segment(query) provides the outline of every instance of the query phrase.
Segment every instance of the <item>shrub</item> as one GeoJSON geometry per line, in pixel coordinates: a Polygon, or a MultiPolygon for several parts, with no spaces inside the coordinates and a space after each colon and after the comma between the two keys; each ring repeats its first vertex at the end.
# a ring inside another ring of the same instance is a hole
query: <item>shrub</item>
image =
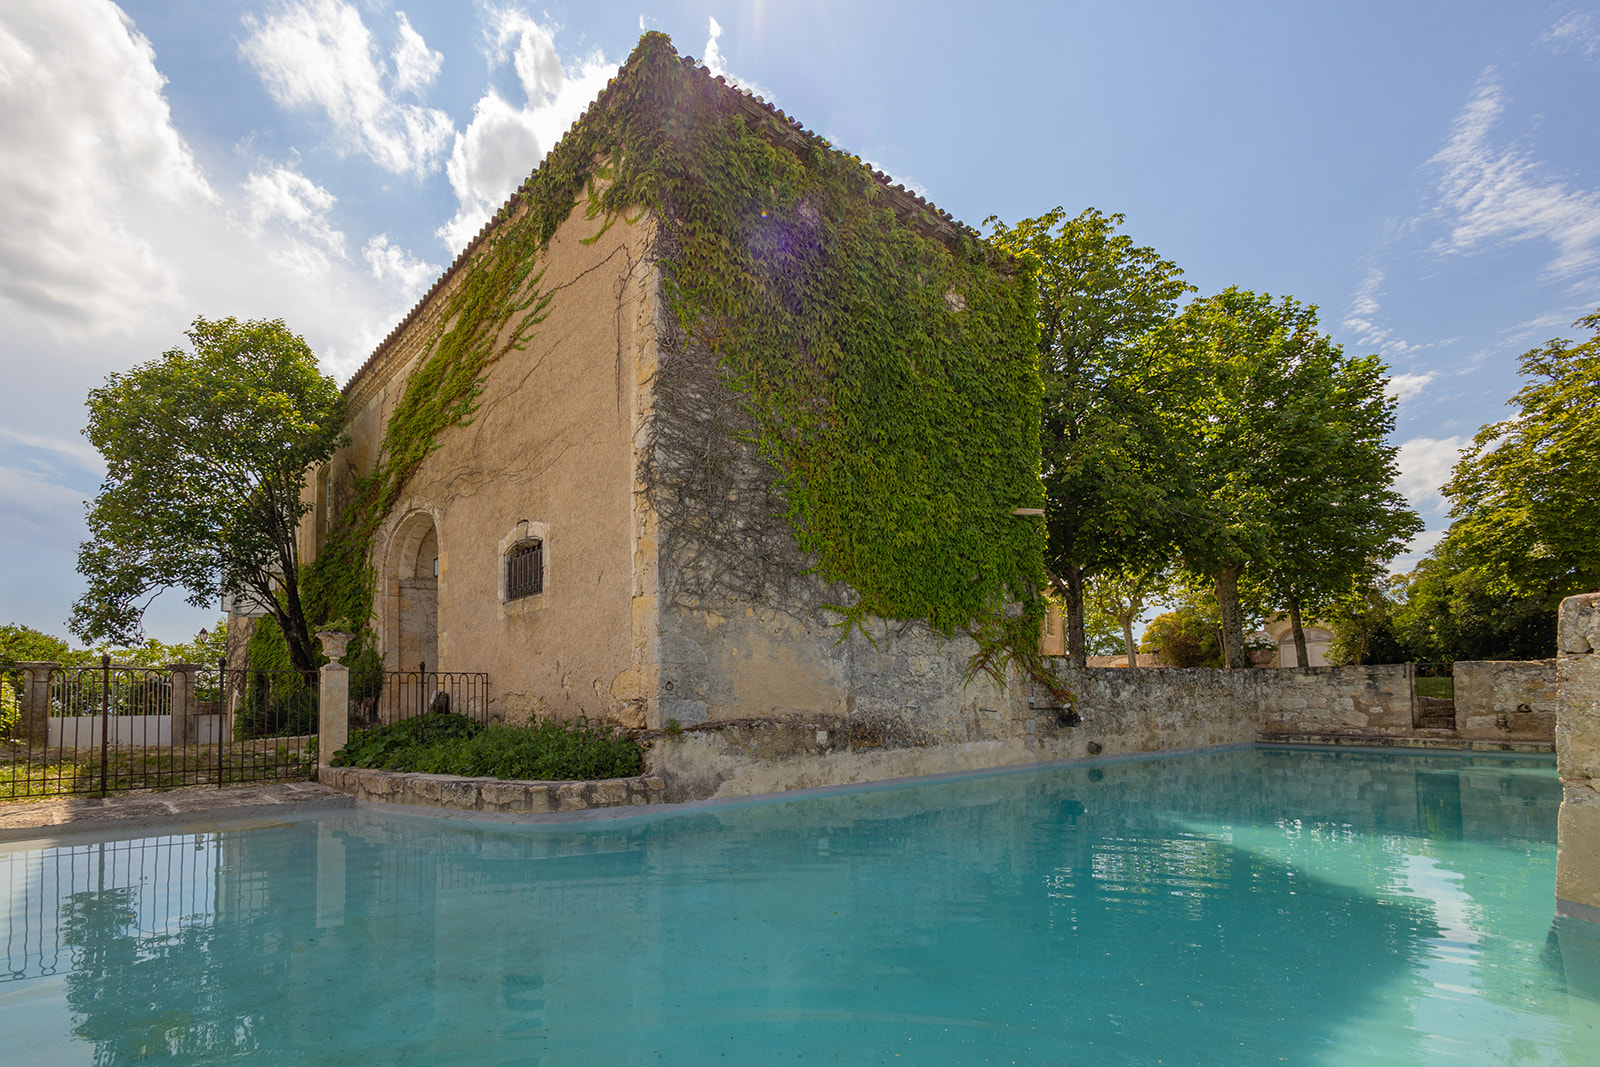
{"type": "Polygon", "coordinates": [[[315,688],[290,675],[274,679],[261,675],[251,678],[249,688],[234,718],[234,738],[238,740],[280,736],[303,736],[316,733],[318,726],[318,694],[315,688]]]}
{"type": "Polygon", "coordinates": [[[347,745],[331,759],[336,766],[522,780],[581,780],[632,776],[641,773],[644,758],[640,746],[610,726],[583,718],[572,722],[539,721],[525,726],[483,726],[464,716],[445,712],[432,712],[415,718],[356,732],[347,745]]]}
{"type": "Polygon", "coordinates": [[[17,691],[9,679],[0,674],[0,741],[10,739],[16,727],[20,712],[20,702],[17,691]]]}

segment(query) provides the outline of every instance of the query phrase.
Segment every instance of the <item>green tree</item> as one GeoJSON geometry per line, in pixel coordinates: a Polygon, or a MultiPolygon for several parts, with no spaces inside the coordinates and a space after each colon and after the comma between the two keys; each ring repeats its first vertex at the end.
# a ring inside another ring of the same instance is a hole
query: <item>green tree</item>
{"type": "Polygon", "coordinates": [[[1172,379],[1193,391],[1190,401],[1172,406],[1189,419],[1187,447],[1195,494],[1187,509],[1183,549],[1186,566],[1212,584],[1219,611],[1225,665],[1249,667],[1240,602],[1241,580],[1273,592],[1290,613],[1303,663],[1302,610],[1320,610],[1398,551],[1422,526],[1393,487],[1396,451],[1386,440],[1394,419],[1394,401],[1383,395],[1383,367],[1375,357],[1349,358],[1318,327],[1315,307],[1234,288],[1193,303],[1154,341],[1185,373],[1172,379]]]}
{"type": "Polygon", "coordinates": [[[1116,649],[1105,654],[1126,653],[1129,668],[1137,666],[1138,645],[1133,636],[1133,624],[1148,607],[1162,599],[1167,592],[1168,580],[1164,572],[1157,570],[1135,570],[1119,567],[1108,569],[1096,575],[1086,583],[1087,628],[1091,636],[1114,634],[1116,649]]]}
{"type": "Polygon", "coordinates": [[[1198,667],[1222,667],[1223,661],[1219,627],[1215,620],[1194,606],[1183,606],[1153,618],[1142,636],[1139,652],[1158,654],[1162,663],[1168,666],[1189,668],[1198,667]]]}
{"type": "Polygon", "coordinates": [[[1294,457],[1281,473],[1280,505],[1268,531],[1260,582],[1268,591],[1268,599],[1285,611],[1291,621],[1298,667],[1309,666],[1302,616],[1321,616],[1355,588],[1377,581],[1384,564],[1402,551],[1424,524],[1392,485],[1398,472],[1396,447],[1388,442],[1395,422],[1396,399],[1385,395],[1385,369],[1376,356],[1345,358],[1336,349],[1330,360],[1310,373],[1326,372],[1318,390],[1323,405],[1319,448],[1308,457],[1294,457]]]}
{"type": "Polygon", "coordinates": [[[1575,323],[1595,334],[1581,345],[1559,338],[1521,356],[1519,373],[1526,383],[1510,400],[1518,414],[1480,429],[1469,452],[1458,462],[1444,492],[1452,502],[1449,539],[1454,560],[1489,594],[1539,598],[1551,609],[1565,596],[1600,588],[1600,520],[1595,507],[1600,498],[1600,314],[1599,310],[1575,323]]]}
{"type": "Polygon", "coordinates": [[[193,353],[176,348],[90,391],[87,435],[106,459],[108,475],[88,515],[91,538],[80,547],[78,567],[90,586],[74,606],[71,627],[82,639],[138,643],[143,612],[152,597],[169,588],[183,588],[194,606],[214,605],[219,593],[251,599],[267,608],[282,630],[295,669],[312,671],[318,659],[299,588],[297,529],[310,505],[301,500],[306,469],[327,459],[342,440],[343,398],[332,379],[320,373],[309,347],[280,321],[197,320],[188,332],[193,353]]]}
{"type": "Polygon", "coordinates": [[[1397,616],[1407,591],[1408,577],[1399,574],[1359,582],[1323,613],[1335,636],[1326,657],[1329,664],[1391,664],[1413,662],[1419,659],[1404,642],[1398,629],[1397,616]]]}
{"type": "Polygon", "coordinates": [[[55,662],[71,665],[87,661],[88,654],[74,651],[66,641],[24,625],[6,624],[0,626],[0,669],[11,669],[19,662],[55,662]]]}
{"type": "Polygon", "coordinates": [[[1043,475],[1047,493],[1048,564],[1066,612],[1069,658],[1082,667],[1086,656],[1083,587],[1085,578],[1114,565],[1159,567],[1165,562],[1175,531],[1168,474],[1177,468],[1163,460],[1167,451],[1160,362],[1135,343],[1143,334],[1171,317],[1181,296],[1194,288],[1182,281],[1179,267],[1118,231],[1125,218],[1089,209],[1070,220],[1060,208],[1010,227],[991,216],[992,241],[1018,256],[1037,256],[1040,370],[1045,390],[1041,439],[1043,475]]]}

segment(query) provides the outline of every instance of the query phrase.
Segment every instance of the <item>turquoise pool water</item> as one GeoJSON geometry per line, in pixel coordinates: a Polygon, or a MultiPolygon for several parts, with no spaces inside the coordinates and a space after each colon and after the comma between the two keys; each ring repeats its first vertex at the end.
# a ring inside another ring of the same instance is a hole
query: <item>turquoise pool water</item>
{"type": "Polygon", "coordinates": [[[1553,924],[1554,830],[1560,790],[1548,758],[1246,749],[1187,756],[1060,767],[696,810],[647,820],[526,827],[350,812],[262,827],[0,853],[7,971],[0,975],[0,1054],[8,1063],[250,1062],[603,1064],[628,1063],[1189,1064],[1600,1063],[1600,945],[1584,924],[1553,924]]]}

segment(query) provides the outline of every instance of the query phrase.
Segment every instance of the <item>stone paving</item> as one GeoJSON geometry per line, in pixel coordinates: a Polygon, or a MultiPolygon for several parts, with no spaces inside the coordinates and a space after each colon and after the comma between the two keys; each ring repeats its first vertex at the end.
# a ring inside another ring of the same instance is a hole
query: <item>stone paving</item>
{"type": "Polygon", "coordinates": [[[356,801],[348,795],[314,782],[286,782],[221,788],[198,786],[166,791],[116,794],[106,797],[70,797],[0,805],[0,841],[32,840],[67,833],[100,833],[154,826],[171,827],[305,811],[355,807],[356,801]]]}

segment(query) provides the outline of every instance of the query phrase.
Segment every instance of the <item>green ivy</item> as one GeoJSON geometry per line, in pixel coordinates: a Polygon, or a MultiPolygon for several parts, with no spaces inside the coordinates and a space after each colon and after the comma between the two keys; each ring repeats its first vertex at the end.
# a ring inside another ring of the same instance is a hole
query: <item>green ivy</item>
{"type": "Polygon", "coordinates": [[[578,207],[607,226],[651,213],[662,227],[661,263],[668,302],[684,338],[714,353],[758,425],[760,450],[778,473],[795,537],[823,580],[845,583],[855,595],[839,608],[849,626],[873,617],[926,620],[939,633],[970,632],[983,649],[973,666],[994,671],[1016,656],[1035,666],[1043,582],[1043,524],[1011,516],[1012,508],[1044,506],[1037,459],[1040,404],[1032,264],[1007,260],[966,230],[948,245],[901,221],[867,166],[766,114],[747,115],[737,96],[677,55],[666,35],[650,32],[613,81],[502,212],[445,299],[438,330],[390,419],[376,469],[356,485],[353,500],[305,577],[312,618],[368,619],[372,602],[371,550],[375,533],[445,429],[472,420],[487,369],[506,352],[523,346],[548,309],[538,258],[561,223],[578,207]]]}

